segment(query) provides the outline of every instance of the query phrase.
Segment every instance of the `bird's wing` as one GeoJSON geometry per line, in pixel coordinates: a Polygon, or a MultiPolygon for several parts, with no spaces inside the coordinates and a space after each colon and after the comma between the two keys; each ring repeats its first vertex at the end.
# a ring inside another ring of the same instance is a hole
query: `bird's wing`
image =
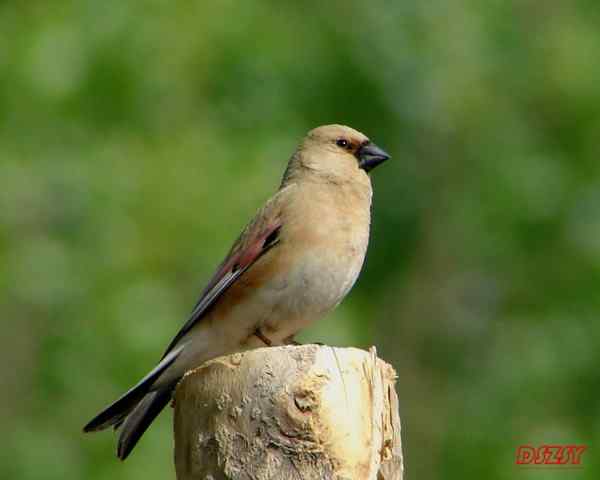
{"type": "Polygon", "coordinates": [[[197,322],[201,321],[204,316],[230,286],[237,280],[260,258],[279,242],[279,234],[283,224],[281,217],[281,206],[291,187],[286,187],[278,192],[258,213],[254,219],[249,223],[235,243],[225,259],[218,268],[200,297],[191,313],[190,317],[170,343],[164,355],[166,355],[197,322]]]}

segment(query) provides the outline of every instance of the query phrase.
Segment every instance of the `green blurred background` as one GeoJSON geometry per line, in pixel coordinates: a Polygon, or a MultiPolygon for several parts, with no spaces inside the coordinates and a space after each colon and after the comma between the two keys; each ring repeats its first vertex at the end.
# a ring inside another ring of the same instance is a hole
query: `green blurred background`
{"type": "Polygon", "coordinates": [[[481,0],[298,2],[75,1],[0,1],[0,316],[2,323],[0,478],[22,479],[174,479],[170,410],[160,417],[124,465],[113,456],[115,437],[111,433],[83,436],[81,425],[148,371],[188,314],[204,284],[246,221],[275,189],[291,152],[307,130],[323,123],[345,123],[363,131],[394,156],[372,175],[375,191],[371,245],[364,271],[351,295],[336,312],[302,336],[302,340],[367,347],[373,344],[398,370],[407,479],[600,478],[600,114],[600,6],[596,0],[546,1],[481,0]],[[559,472],[517,470],[514,458],[517,445],[572,442],[589,445],[581,469],[559,472]]]}

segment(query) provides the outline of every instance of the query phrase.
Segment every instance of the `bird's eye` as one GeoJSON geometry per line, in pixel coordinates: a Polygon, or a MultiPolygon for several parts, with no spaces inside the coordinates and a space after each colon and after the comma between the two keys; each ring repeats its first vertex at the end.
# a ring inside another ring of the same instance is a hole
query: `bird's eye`
{"type": "Polygon", "coordinates": [[[336,141],[336,145],[342,148],[349,149],[352,147],[346,139],[339,139],[336,141]]]}

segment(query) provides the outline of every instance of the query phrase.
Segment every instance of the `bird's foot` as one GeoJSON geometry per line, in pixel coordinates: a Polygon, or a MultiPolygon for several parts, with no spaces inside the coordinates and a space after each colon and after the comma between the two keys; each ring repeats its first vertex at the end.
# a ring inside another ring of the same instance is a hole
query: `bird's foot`
{"type": "Polygon", "coordinates": [[[260,328],[257,328],[255,332],[254,331],[254,335],[258,338],[267,346],[272,346],[272,341],[268,338],[261,332],[260,328]]]}
{"type": "Polygon", "coordinates": [[[284,339],[283,343],[286,345],[289,345],[299,346],[303,345],[299,342],[295,340],[293,335],[290,336],[284,339]]]}
{"type": "MultiPolygon", "coordinates": [[[[283,344],[287,345],[300,346],[304,345],[304,344],[295,340],[293,335],[284,339],[283,344]]],[[[324,346],[324,344],[320,342],[310,342],[309,344],[317,345],[320,346],[324,346]]]]}

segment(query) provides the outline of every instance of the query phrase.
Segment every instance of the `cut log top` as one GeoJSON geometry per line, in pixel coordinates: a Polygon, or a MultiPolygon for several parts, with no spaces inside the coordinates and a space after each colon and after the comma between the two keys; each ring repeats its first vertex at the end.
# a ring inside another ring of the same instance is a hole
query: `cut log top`
{"type": "Polygon", "coordinates": [[[401,480],[403,468],[397,398],[394,388],[395,373],[392,367],[376,357],[375,348],[369,352],[353,348],[335,348],[327,346],[306,345],[264,348],[218,358],[204,364],[186,375],[177,387],[174,400],[175,459],[177,480],[207,480],[230,479],[234,480],[301,479],[401,480]]]}

